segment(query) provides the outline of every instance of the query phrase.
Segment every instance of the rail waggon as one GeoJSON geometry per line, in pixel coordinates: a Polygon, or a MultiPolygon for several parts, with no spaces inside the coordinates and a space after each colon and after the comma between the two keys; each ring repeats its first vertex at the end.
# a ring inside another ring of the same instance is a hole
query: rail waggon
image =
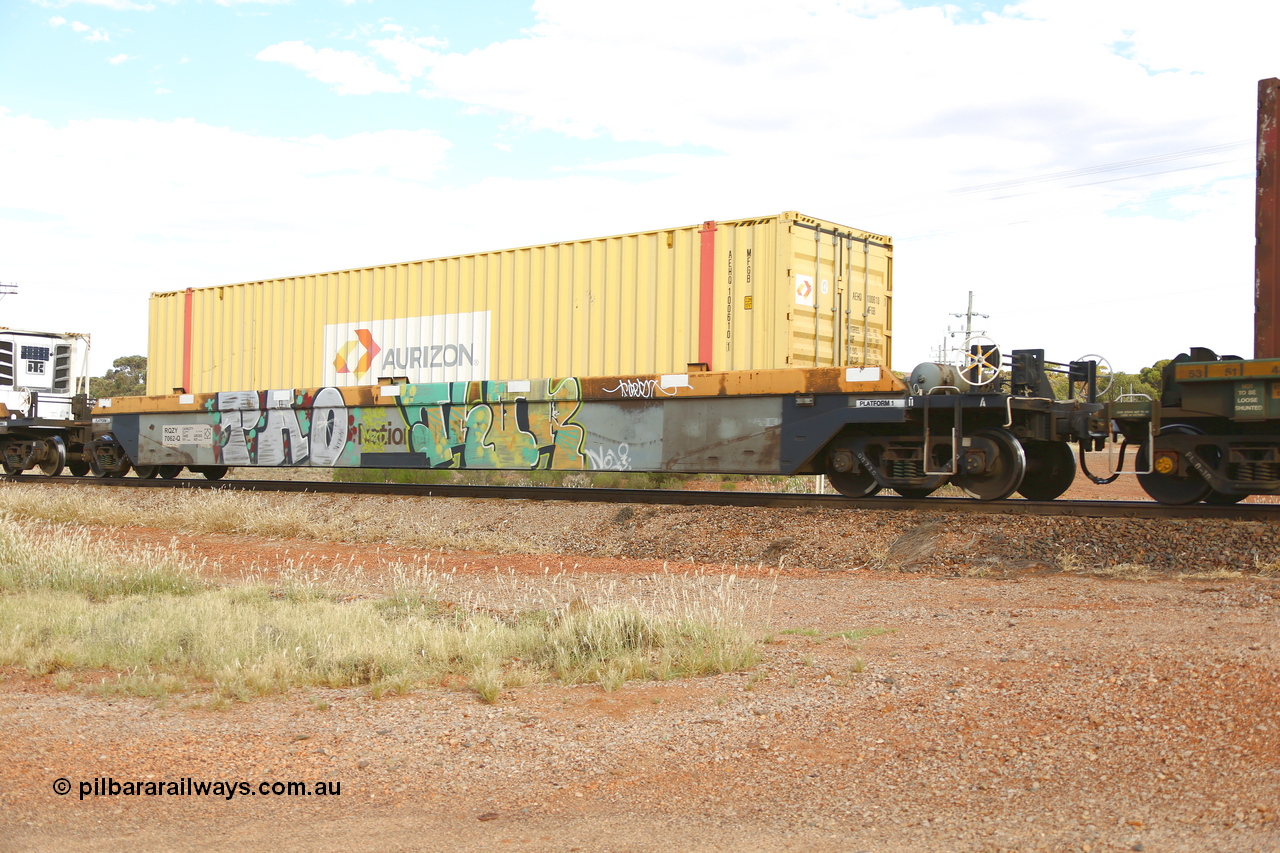
{"type": "MultiPolygon", "coordinates": [[[[1046,374],[1054,368],[1039,350],[1014,351],[1010,376],[1000,374],[995,350],[987,349],[966,369],[931,362],[918,366],[905,381],[882,367],[843,367],[498,381],[484,380],[128,397],[99,401],[89,421],[67,421],[59,438],[67,449],[39,468],[46,474],[61,473],[60,458],[76,473],[172,477],[186,469],[217,479],[230,468],[271,466],[681,472],[773,475],[824,474],[843,495],[866,498],[886,488],[909,497],[925,496],[949,482],[976,499],[999,500],[1016,493],[1038,501],[1056,498],[1070,486],[1076,469],[1071,441],[1092,447],[1107,434],[1095,390],[1093,361],[1065,365],[1080,393],[1054,400],[1046,374]]],[[[39,456],[35,440],[16,436],[17,420],[0,439],[10,474],[39,456]]]]}
{"type": "Polygon", "coordinates": [[[84,474],[89,470],[82,454],[82,445],[92,437],[88,417],[91,405],[87,396],[87,363],[89,336],[85,334],[19,330],[0,327],[0,461],[6,474],[14,474],[35,467],[47,474],[58,474],[67,466],[75,473],[84,474]]]}
{"type": "Polygon", "coordinates": [[[216,480],[233,467],[275,466],[610,471],[769,474],[823,474],[847,497],[867,497],[883,490],[918,498],[949,482],[976,499],[996,500],[1018,493],[1030,499],[1053,500],[1071,485],[1077,464],[1071,445],[1096,451],[1111,431],[1135,449],[1133,469],[1147,494],[1163,504],[1234,503],[1249,495],[1280,494],[1280,359],[1242,359],[1195,347],[1166,366],[1161,398],[1098,404],[1091,360],[1063,365],[1078,392],[1055,400],[1046,375],[1056,368],[1037,350],[1014,350],[1006,373],[986,381],[952,365],[921,364],[904,380],[879,367],[746,371],[514,381],[479,381],[129,397],[93,402],[85,396],[21,391],[30,412],[14,406],[0,422],[0,448],[5,472],[109,476],[175,477],[186,469],[216,480]],[[43,417],[41,406],[66,408],[69,417],[43,417]]]}
{"type": "Polygon", "coordinates": [[[1280,359],[1246,359],[1236,356],[1220,356],[1211,349],[1195,347],[1173,359],[1164,369],[1160,400],[1126,399],[1109,405],[1109,418],[1126,442],[1138,448],[1134,462],[1141,487],[1156,501],[1173,505],[1201,502],[1231,505],[1250,495],[1280,495],[1280,359]]]}
{"type": "Polygon", "coordinates": [[[147,397],[100,400],[90,416],[79,410],[58,435],[36,432],[12,420],[0,432],[6,472],[40,471],[171,477],[186,469],[214,478],[241,466],[607,470],[753,474],[826,474],[841,493],[860,498],[886,489],[921,497],[950,482],[977,498],[1056,497],[1070,485],[1075,465],[1069,442],[1093,442],[1102,433],[1093,389],[1055,400],[1046,382],[1044,355],[1032,349],[1013,353],[1014,376],[1002,377],[996,348],[978,344],[964,368],[925,363],[904,382],[891,371],[892,240],[884,236],[792,212],[384,266],[152,294],[147,397]],[[560,378],[495,380],[521,374],[560,378]]]}

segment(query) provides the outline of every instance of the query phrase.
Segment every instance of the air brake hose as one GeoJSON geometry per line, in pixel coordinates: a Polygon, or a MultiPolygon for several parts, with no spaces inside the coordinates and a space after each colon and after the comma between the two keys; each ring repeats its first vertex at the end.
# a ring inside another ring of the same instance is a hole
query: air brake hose
{"type": "Polygon", "coordinates": [[[1080,442],[1080,469],[1094,484],[1103,485],[1109,484],[1115,481],[1123,471],[1124,463],[1125,451],[1127,447],[1127,438],[1122,440],[1120,447],[1119,463],[1116,470],[1111,476],[1104,478],[1093,475],[1088,469],[1086,461],[1086,454],[1083,441],[1080,442]]]}

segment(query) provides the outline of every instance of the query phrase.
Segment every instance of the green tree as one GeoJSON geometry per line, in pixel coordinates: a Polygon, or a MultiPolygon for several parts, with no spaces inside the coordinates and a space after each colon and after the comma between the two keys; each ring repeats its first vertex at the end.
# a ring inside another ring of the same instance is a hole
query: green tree
{"type": "Polygon", "coordinates": [[[1165,366],[1170,363],[1171,359],[1164,359],[1156,362],[1153,366],[1142,368],[1139,372],[1139,376],[1142,382],[1154,389],[1158,397],[1163,388],[1162,383],[1163,379],[1162,372],[1165,366]]]}
{"type": "MultiPolygon", "coordinates": [[[[1131,394],[1144,394],[1156,401],[1160,398],[1162,386],[1162,370],[1169,360],[1156,361],[1153,366],[1141,368],[1136,374],[1118,372],[1109,377],[1099,375],[1099,387],[1107,387],[1106,392],[1099,395],[1100,402],[1112,402],[1122,395],[1131,394]]],[[[1066,398],[1068,382],[1063,374],[1052,374],[1049,379],[1056,396],[1060,399],[1066,398]]],[[[1083,387],[1077,385],[1076,394],[1083,394],[1083,387]]]]}
{"type": "Polygon", "coordinates": [[[145,395],[146,389],[147,357],[139,355],[116,358],[112,367],[101,377],[90,377],[90,395],[97,398],[145,395]]]}

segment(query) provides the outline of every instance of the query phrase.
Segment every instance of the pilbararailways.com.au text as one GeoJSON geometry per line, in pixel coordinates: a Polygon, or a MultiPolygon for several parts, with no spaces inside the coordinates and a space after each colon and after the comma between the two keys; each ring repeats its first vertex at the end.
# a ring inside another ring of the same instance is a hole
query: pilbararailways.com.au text
{"type": "MultiPolygon", "coordinates": [[[[143,797],[164,796],[212,796],[230,800],[238,796],[341,796],[341,782],[324,780],[310,783],[298,781],[265,781],[258,783],[223,780],[214,781],[196,780],[190,777],[167,781],[135,780],[118,781],[111,777],[97,777],[91,780],[83,780],[78,783],[79,798],[129,796],[143,797]]],[[[70,793],[74,786],[69,779],[62,777],[53,782],[53,791],[60,796],[70,793]]]]}

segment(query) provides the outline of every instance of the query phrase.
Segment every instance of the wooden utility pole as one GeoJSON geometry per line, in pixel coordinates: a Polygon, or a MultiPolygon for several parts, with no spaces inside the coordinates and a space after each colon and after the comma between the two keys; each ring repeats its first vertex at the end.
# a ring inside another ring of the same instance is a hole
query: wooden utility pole
{"type": "Polygon", "coordinates": [[[1255,329],[1254,358],[1280,358],[1280,79],[1270,78],[1259,81],[1257,124],[1257,163],[1255,237],[1255,329]]]}

